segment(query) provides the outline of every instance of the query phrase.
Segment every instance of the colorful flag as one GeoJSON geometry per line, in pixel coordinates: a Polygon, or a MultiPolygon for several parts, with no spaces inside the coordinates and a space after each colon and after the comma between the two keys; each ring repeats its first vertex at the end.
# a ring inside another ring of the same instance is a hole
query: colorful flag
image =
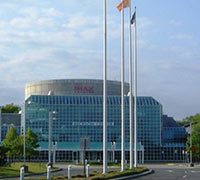
{"type": "Polygon", "coordinates": [[[124,8],[130,7],[130,0],[123,0],[117,7],[117,8],[120,12],[122,9],[122,5],[123,7],[124,8]]]}
{"type": "Polygon", "coordinates": [[[136,19],[136,14],[135,11],[131,19],[131,24],[134,24],[136,19]]]}

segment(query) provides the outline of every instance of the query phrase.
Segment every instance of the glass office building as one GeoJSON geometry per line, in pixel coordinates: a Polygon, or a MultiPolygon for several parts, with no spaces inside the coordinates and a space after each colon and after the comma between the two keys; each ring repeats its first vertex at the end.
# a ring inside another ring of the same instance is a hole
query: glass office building
{"type": "MultiPolygon", "coordinates": [[[[87,159],[91,161],[102,161],[103,135],[103,97],[98,95],[92,96],[87,95],[73,96],[41,95],[31,95],[26,101],[22,115],[22,132],[23,134],[24,114],[26,118],[26,128],[30,127],[34,132],[38,133],[40,148],[37,149],[40,153],[40,158],[44,161],[48,159],[48,135],[49,131],[48,126],[50,118],[48,112],[55,111],[57,113],[52,115],[52,139],[55,145],[53,148],[55,152],[57,161],[71,161],[80,160],[82,151],[81,144],[81,139],[86,138],[88,139],[87,159]]],[[[185,129],[180,127],[173,127],[169,128],[163,126],[163,122],[162,105],[152,97],[138,97],[137,102],[138,138],[138,157],[140,162],[157,161],[164,161],[162,160],[172,161],[176,160],[179,161],[184,159],[182,152],[185,148],[185,143],[179,139],[185,139],[185,129]]],[[[120,96],[108,96],[107,101],[108,107],[107,111],[108,131],[108,158],[111,162],[114,154],[114,160],[120,161],[121,153],[121,100],[120,96]],[[115,143],[115,147],[112,146],[113,142],[115,143]]],[[[129,161],[129,97],[125,97],[125,138],[126,160],[129,161]]]]}
{"type": "Polygon", "coordinates": [[[10,127],[14,127],[16,130],[18,134],[19,135],[20,135],[21,125],[21,114],[13,113],[2,113],[1,115],[0,113],[1,117],[1,134],[0,138],[1,137],[0,141],[3,141],[5,139],[6,135],[10,128],[10,127]]]}
{"type": "MultiPolygon", "coordinates": [[[[30,83],[25,86],[25,104],[22,113],[21,133],[23,134],[24,126],[24,119],[26,119],[26,128],[30,127],[35,132],[38,134],[40,147],[37,149],[40,154],[40,160],[48,161],[48,146],[49,124],[49,120],[52,119],[52,127],[53,151],[57,161],[78,161],[82,159],[82,154],[83,150],[82,143],[83,139],[87,140],[87,149],[86,158],[91,161],[102,161],[103,135],[103,100],[102,96],[103,88],[103,81],[94,79],[63,79],[59,80],[47,80],[30,83]],[[51,119],[48,113],[53,111],[57,113],[52,115],[51,119]]],[[[182,151],[185,150],[185,141],[183,141],[186,135],[184,128],[179,127],[173,119],[163,115],[162,110],[162,105],[152,97],[138,97],[137,102],[138,144],[138,157],[140,162],[157,161],[182,161],[184,158],[182,151]]],[[[107,81],[108,92],[107,105],[108,137],[107,141],[108,157],[108,161],[121,160],[121,149],[121,82],[117,81],[107,81]]],[[[129,89],[129,84],[125,82],[125,138],[126,160],[129,160],[129,97],[127,96],[129,89]]]]}

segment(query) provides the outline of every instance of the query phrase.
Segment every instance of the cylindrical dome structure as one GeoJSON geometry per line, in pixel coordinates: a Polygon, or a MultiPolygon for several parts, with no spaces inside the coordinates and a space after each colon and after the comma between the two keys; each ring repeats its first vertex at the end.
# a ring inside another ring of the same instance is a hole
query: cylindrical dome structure
{"type": "MultiPolygon", "coordinates": [[[[60,96],[81,95],[103,95],[103,80],[85,79],[62,79],[60,80],[47,80],[30,83],[26,84],[25,91],[25,99],[32,95],[56,95],[60,96]]],[[[121,89],[121,82],[119,81],[114,81],[108,80],[107,87],[107,94],[110,95],[120,95],[121,89]]],[[[125,94],[128,94],[129,88],[129,84],[125,82],[124,86],[125,90],[125,94]]]]}

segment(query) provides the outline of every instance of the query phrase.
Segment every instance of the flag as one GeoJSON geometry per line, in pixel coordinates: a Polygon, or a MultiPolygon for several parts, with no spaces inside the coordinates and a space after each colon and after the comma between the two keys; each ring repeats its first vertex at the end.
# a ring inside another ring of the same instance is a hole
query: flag
{"type": "Polygon", "coordinates": [[[135,11],[131,19],[131,24],[134,24],[136,19],[136,14],[135,11]]]}
{"type": "Polygon", "coordinates": [[[130,0],[123,0],[117,7],[117,8],[120,12],[122,9],[122,5],[123,7],[124,8],[130,7],[130,0]]]}

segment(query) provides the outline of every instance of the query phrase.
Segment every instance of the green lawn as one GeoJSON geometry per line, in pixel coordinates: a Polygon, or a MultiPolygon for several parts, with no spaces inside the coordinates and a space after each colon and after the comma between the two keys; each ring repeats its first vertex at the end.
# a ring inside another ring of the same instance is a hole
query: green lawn
{"type": "MultiPolygon", "coordinates": [[[[21,162],[15,162],[17,163],[13,163],[9,166],[6,166],[0,167],[0,176],[6,176],[15,175],[19,175],[20,173],[20,167],[24,164],[21,162]]],[[[25,174],[33,173],[46,172],[46,164],[44,163],[26,163],[26,166],[27,164],[29,168],[29,172],[25,174]]]]}

